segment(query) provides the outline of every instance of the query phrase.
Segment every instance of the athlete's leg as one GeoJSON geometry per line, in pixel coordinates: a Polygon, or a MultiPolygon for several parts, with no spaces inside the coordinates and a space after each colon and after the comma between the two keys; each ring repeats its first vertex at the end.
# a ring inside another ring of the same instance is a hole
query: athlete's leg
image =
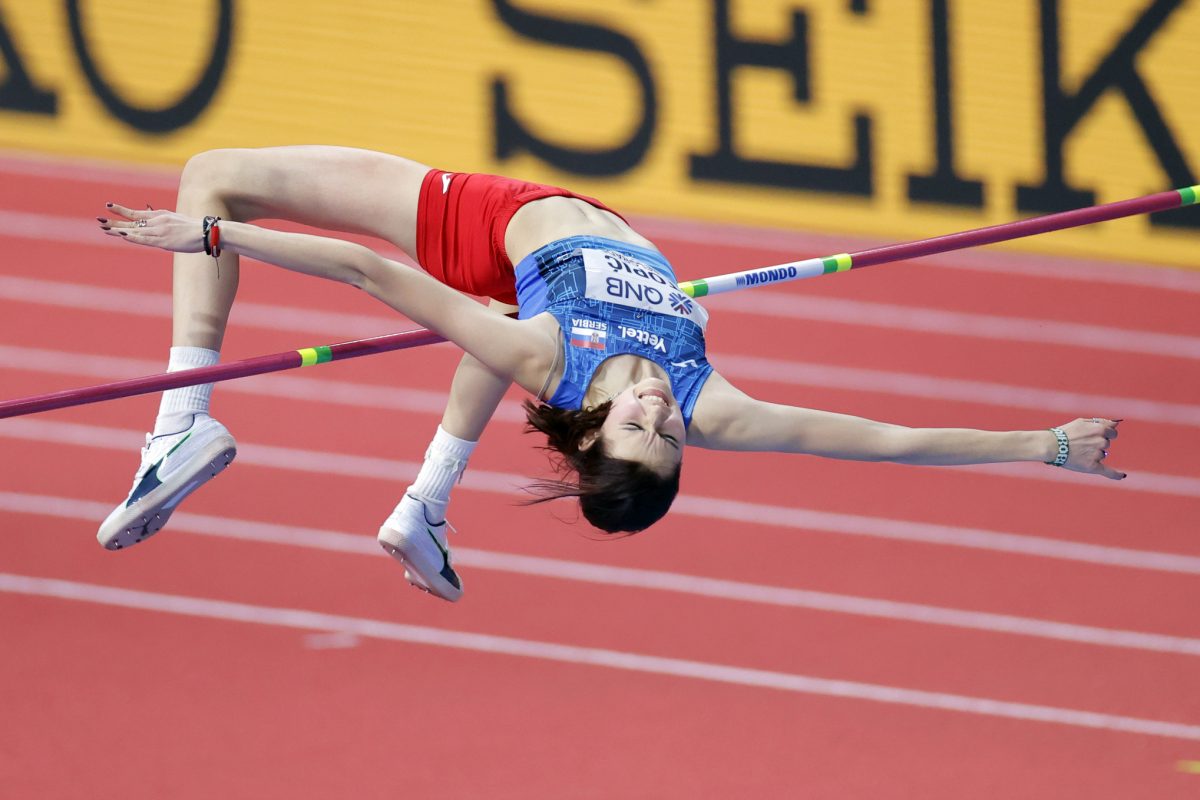
{"type": "MultiPolygon", "coordinates": [[[[197,216],[213,215],[244,221],[268,217],[286,219],[340,230],[372,234],[391,241],[413,257],[416,251],[416,216],[421,183],[429,168],[404,158],[349,148],[311,146],[207,152],[191,159],[182,173],[177,210],[197,216]]],[[[208,414],[212,384],[166,391],[129,495],[101,525],[97,539],[111,550],[137,543],[161,528],[180,501],[226,466],[237,452],[230,433],[208,414]]],[[[168,366],[169,371],[216,364],[239,277],[237,256],[225,252],[216,264],[204,254],[179,254],[175,259],[173,346],[168,366]]]]}
{"type": "MultiPolygon", "coordinates": [[[[409,582],[444,599],[455,601],[462,596],[462,581],[451,565],[445,541],[446,511],[453,488],[457,484],[482,433],[511,383],[507,377],[497,375],[468,353],[464,354],[454,376],[446,409],[416,479],[380,529],[378,539],[383,548],[403,562],[409,582]],[[438,538],[441,548],[421,547],[431,535],[438,538]]],[[[515,306],[493,301],[489,307],[498,313],[506,314],[517,311],[515,306]]]]}
{"type": "MultiPolygon", "coordinates": [[[[370,234],[392,242],[416,260],[416,218],[420,187],[429,167],[401,157],[359,149],[325,146],[295,146],[257,149],[232,149],[206,152],[192,158],[183,170],[176,210],[195,216],[214,215],[242,221],[270,218],[289,220],[328,229],[370,234]]],[[[173,344],[219,350],[239,278],[238,257],[231,253],[222,254],[218,270],[211,257],[201,254],[175,254],[173,344]]]]}

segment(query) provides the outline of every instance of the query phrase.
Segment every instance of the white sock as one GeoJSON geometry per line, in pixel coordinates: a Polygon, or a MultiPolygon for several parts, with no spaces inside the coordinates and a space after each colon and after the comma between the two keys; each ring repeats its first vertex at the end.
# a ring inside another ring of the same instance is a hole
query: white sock
{"type": "Polygon", "coordinates": [[[460,478],[477,443],[458,438],[448,433],[439,425],[435,436],[426,452],[424,462],[414,483],[408,488],[407,493],[425,502],[427,515],[433,523],[443,519],[451,491],[460,478]]]}
{"type": "MultiPolygon", "coordinates": [[[[155,436],[186,429],[196,414],[208,415],[213,383],[168,390],[163,393],[153,432],[155,436]]],[[[196,347],[171,347],[167,372],[172,372],[214,365],[219,361],[219,351],[196,347]]]]}

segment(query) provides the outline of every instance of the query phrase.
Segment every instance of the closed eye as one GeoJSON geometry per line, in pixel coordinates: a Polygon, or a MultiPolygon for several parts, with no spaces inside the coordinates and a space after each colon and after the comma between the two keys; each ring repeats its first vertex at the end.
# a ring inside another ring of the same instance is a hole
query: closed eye
{"type": "MultiPolygon", "coordinates": [[[[657,435],[668,442],[673,447],[677,450],[680,449],[677,438],[667,434],[659,433],[657,435]]],[[[635,429],[641,431],[645,430],[643,426],[633,422],[625,424],[628,429],[635,429]]]]}

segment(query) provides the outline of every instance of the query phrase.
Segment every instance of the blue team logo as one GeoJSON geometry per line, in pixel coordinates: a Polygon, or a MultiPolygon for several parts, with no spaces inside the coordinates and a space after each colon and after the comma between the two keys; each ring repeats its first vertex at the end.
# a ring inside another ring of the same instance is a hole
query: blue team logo
{"type": "Polygon", "coordinates": [[[677,312],[683,314],[691,314],[693,309],[693,300],[680,292],[671,292],[668,297],[671,307],[677,312]]]}

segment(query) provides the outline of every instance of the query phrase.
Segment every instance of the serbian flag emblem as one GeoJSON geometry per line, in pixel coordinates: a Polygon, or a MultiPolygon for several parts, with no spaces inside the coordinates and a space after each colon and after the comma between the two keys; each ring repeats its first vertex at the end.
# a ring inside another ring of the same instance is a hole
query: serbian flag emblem
{"type": "Polygon", "coordinates": [[[605,349],[606,331],[573,326],[571,332],[570,344],[575,347],[601,350],[605,349]]]}

